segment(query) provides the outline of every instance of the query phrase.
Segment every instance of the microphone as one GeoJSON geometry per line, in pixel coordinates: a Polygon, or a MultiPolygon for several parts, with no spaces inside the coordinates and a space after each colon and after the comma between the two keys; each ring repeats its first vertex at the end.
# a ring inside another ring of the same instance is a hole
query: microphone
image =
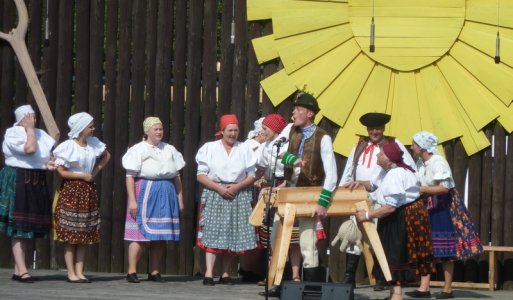
{"type": "Polygon", "coordinates": [[[273,146],[279,146],[289,141],[287,139],[286,137],[282,137],[280,138],[274,142],[273,146]]]}

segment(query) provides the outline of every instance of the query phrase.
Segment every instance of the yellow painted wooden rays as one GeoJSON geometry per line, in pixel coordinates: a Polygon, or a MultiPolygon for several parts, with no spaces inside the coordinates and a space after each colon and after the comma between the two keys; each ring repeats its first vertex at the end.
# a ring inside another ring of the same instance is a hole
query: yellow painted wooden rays
{"type": "Polygon", "coordinates": [[[357,120],[366,112],[384,112],[392,115],[392,119],[386,130],[386,134],[395,136],[408,145],[414,133],[423,130],[434,132],[442,142],[460,137],[468,156],[489,146],[489,142],[481,129],[496,118],[510,134],[513,130],[513,18],[513,0],[380,0],[247,0],[248,21],[271,19],[273,26],[273,34],[254,39],[253,43],[259,64],[278,58],[284,67],[260,83],[274,105],[278,105],[297,90],[304,87],[318,98],[321,109],[316,121],[324,117],[339,125],[340,129],[334,141],[335,152],[347,156],[360,135],[366,135],[366,130],[357,120]],[[495,40],[498,29],[501,37],[501,64],[494,64],[495,40]],[[371,16],[375,19],[375,52],[369,52],[371,16]]]}

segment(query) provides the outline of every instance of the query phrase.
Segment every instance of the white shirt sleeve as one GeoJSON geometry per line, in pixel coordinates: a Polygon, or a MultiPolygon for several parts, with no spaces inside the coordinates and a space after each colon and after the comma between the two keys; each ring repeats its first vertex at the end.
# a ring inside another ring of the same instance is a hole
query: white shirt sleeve
{"type": "Polygon", "coordinates": [[[338,186],[341,186],[353,180],[352,176],[353,170],[353,165],[354,157],[356,149],[356,145],[352,150],[346,161],[345,167],[340,181],[338,186]]]}
{"type": "Polygon", "coordinates": [[[337,185],[337,169],[335,157],[331,137],[328,135],[324,135],[322,139],[320,144],[321,148],[321,157],[325,174],[324,185],[323,183],[323,188],[332,192],[334,191],[337,185]]]}

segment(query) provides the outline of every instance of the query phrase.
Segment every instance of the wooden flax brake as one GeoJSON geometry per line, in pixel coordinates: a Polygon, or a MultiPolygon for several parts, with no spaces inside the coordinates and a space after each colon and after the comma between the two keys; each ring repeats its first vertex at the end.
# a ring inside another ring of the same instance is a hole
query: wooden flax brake
{"type": "Polygon", "coordinates": [[[11,30],[8,34],[0,31],[0,38],[6,40],[12,47],[16,55],[24,73],[39,110],[41,113],[44,123],[49,134],[51,136],[57,141],[59,140],[60,134],[57,126],[52,114],[30,58],[25,42],[25,38],[28,26],[28,13],[24,0],[14,0],[17,9],[18,17],[18,23],[17,27],[11,30]]]}
{"type": "MultiPolygon", "coordinates": [[[[277,208],[277,212],[280,218],[280,222],[278,226],[274,247],[269,269],[269,273],[267,282],[268,286],[277,285],[281,283],[292,232],[295,217],[310,217],[319,197],[322,187],[295,187],[293,188],[284,188],[276,189],[274,193],[271,197],[271,203],[277,208]]],[[[351,190],[343,188],[339,188],[334,191],[331,204],[328,209],[328,216],[349,216],[354,214],[358,210],[369,211],[368,193],[364,190],[351,190]]],[[[358,224],[364,236],[364,243],[371,246],[387,281],[392,279],[383,248],[377,232],[376,224],[371,221],[365,221],[358,224]]],[[[263,215],[263,210],[267,195],[261,195],[252,215],[250,217],[250,224],[257,226],[262,223],[263,215]]],[[[364,251],[369,251],[369,247],[364,247],[364,251]]],[[[366,253],[366,257],[371,257],[370,253],[366,253]]]]}

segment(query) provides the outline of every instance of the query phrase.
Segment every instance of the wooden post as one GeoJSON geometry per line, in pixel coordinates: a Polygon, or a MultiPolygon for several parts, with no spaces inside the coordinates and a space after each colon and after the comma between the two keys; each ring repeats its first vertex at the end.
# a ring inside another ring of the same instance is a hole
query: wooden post
{"type": "Polygon", "coordinates": [[[28,14],[27,9],[23,0],[14,0],[15,2],[19,18],[17,27],[13,29],[7,34],[3,32],[0,32],[0,37],[8,42],[9,42],[15,53],[26,77],[35,100],[48,132],[55,140],[59,140],[60,134],[50,109],[31,60],[25,42],[25,38],[28,26],[28,14]]]}

